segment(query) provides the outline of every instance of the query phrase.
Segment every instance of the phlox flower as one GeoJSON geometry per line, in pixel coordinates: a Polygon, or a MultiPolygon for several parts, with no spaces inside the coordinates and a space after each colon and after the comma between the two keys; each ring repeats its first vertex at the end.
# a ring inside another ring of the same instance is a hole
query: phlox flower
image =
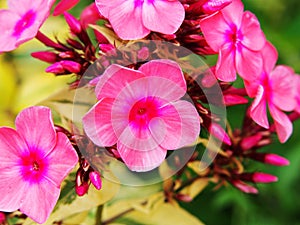
{"type": "Polygon", "coordinates": [[[178,0],[95,0],[97,6],[101,14],[108,19],[117,35],[121,38],[127,40],[133,40],[145,37],[152,31],[159,32],[165,34],[172,34],[176,32],[182,23],[184,18],[185,13],[184,8],[178,0]]]}
{"type": "Polygon", "coordinates": [[[170,60],[160,59],[162,60],[153,60],[144,64],[137,70],[131,69],[114,64],[107,68],[103,75],[100,78],[95,90],[98,101],[83,118],[84,129],[89,138],[96,144],[100,146],[111,146],[116,144],[118,153],[130,170],[135,171],[149,171],[159,166],[166,157],[167,150],[174,150],[193,143],[199,135],[200,129],[200,123],[199,116],[194,106],[186,100],[178,100],[185,95],[187,89],[185,80],[182,71],[178,64],[170,60]]]}
{"type": "Polygon", "coordinates": [[[52,122],[50,109],[42,106],[38,106],[25,109],[16,117],[16,130],[6,127],[0,127],[0,191],[1,195],[0,202],[0,211],[12,212],[18,209],[38,223],[42,223],[46,221],[54,207],[59,197],[61,183],[78,161],[78,157],[66,135],[60,132],[56,133],[52,122]]]}
{"type": "Polygon", "coordinates": [[[259,23],[255,15],[247,11],[243,12],[244,7],[241,0],[233,0],[232,3],[227,6],[217,13],[203,19],[200,23],[201,29],[206,40],[209,45],[214,51],[219,53],[219,56],[216,67],[216,75],[219,80],[230,82],[236,80],[236,72],[238,72],[241,77],[247,80],[255,80],[260,74],[262,70],[262,59],[260,51],[265,44],[266,40],[259,23]]]}
{"type": "Polygon", "coordinates": [[[4,52],[9,51],[16,49],[19,45],[35,37],[39,29],[45,20],[49,15],[51,7],[54,1],[55,0],[8,0],[8,9],[0,10],[0,25],[1,29],[0,42],[0,52],[4,52]]]}
{"type": "Polygon", "coordinates": [[[291,134],[293,129],[292,123],[288,117],[283,111],[289,111],[294,110],[296,103],[296,94],[297,78],[293,71],[290,67],[281,65],[275,67],[278,56],[277,52],[274,46],[272,46],[268,41],[262,51],[264,65],[262,74],[258,80],[254,82],[244,82],[250,97],[256,97],[251,107],[250,114],[251,118],[258,124],[268,130],[269,125],[266,106],[268,105],[269,110],[274,122],[277,134],[281,143],[285,142],[291,134]]]}

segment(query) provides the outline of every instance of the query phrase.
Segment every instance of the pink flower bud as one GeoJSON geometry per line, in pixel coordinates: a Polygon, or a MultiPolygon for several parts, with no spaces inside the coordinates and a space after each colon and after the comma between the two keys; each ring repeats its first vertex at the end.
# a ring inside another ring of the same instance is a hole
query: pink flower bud
{"type": "Polygon", "coordinates": [[[96,23],[99,19],[103,18],[101,14],[100,14],[98,9],[97,8],[95,3],[92,3],[83,10],[80,16],[80,19],[81,23],[85,29],[89,24],[96,24],[96,23]]]}
{"type": "Polygon", "coordinates": [[[59,57],[64,58],[62,59],[67,59],[74,58],[74,53],[71,51],[67,51],[59,53],[59,57]]]}
{"type": "Polygon", "coordinates": [[[107,53],[109,53],[115,50],[115,47],[113,45],[109,44],[99,44],[99,48],[102,52],[107,53]]]}
{"type": "Polygon", "coordinates": [[[60,62],[64,69],[68,70],[68,71],[73,73],[77,73],[81,71],[81,65],[78,63],[73,61],[63,60],[64,61],[60,61],[60,62]]]}
{"type": "Polygon", "coordinates": [[[55,63],[58,59],[58,58],[57,54],[53,53],[54,52],[44,51],[38,51],[40,52],[35,52],[31,53],[31,56],[45,62],[51,63],[55,63]]]}
{"type": "Polygon", "coordinates": [[[80,0],[61,0],[57,5],[54,10],[53,15],[55,16],[63,14],[64,12],[70,9],[76,5],[79,1],[80,0]]]}
{"type": "Polygon", "coordinates": [[[226,106],[232,106],[237,105],[244,104],[248,103],[248,100],[245,98],[241,96],[237,95],[229,94],[225,94],[224,97],[224,102],[226,106]]]}
{"type": "Polygon", "coordinates": [[[78,196],[82,196],[86,194],[88,191],[89,187],[88,183],[85,182],[83,183],[79,186],[76,185],[75,187],[75,191],[78,196]]]}
{"type": "Polygon", "coordinates": [[[97,190],[100,190],[102,186],[102,181],[101,177],[99,173],[95,171],[93,171],[89,173],[89,178],[91,182],[97,190]]]}
{"type": "Polygon", "coordinates": [[[255,172],[253,173],[244,173],[239,175],[239,177],[241,180],[248,181],[256,183],[266,183],[277,182],[278,180],[278,178],[277,177],[270,174],[263,173],[259,172],[255,172]]]}
{"type": "Polygon", "coordinates": [[[223,128],[218,124],[214,123],[211,123],[209,130],[209,131],[212,135],[225,143],[225,144],[230,145],[231,145],[231,141],[230,138],[223,128]]]}
{"type": "Polygon", "coordinates": [[[148,58],[150,54],[149,55],[149,51],[148,47],[143,47],[138,51],[137,55],[138,59],[143,60],[149,59],[148,58]]]}
{"type": "Polygon", "coordinates": [[[258,192],[258,190],[254,187],[239,180],[235,180],[231,181],[232,185],[234,186],[238,189],[245,193],[252,194],[257,194],[258,192]]]}
{"type": "Polygon", "coordinates": [[[253,159],[264,163],[273,165],[278,166],[285,166],[289,165],[289,161],[283,157],[280,156],[275,154],[269,153],[250,153],[252,154],[248,154],[248,158],[249,157],[253,159]]]}
{"type": "Polygon", "coordinates": [[[208,0],[207,2],[202,5],[202,11],[207,14],[211,14],[221,10],[222,9],[228,5],[233,1],[231,0],[208,0]]]}
{"type": "Polygon", "coordinates": [[[61,74],[65,73],[65,69],[63,67],[60,62],[57,62],[53,64],[48,67],[47,67],[45,71],[48,73],[61,74]]]}
{"type": "Polygon", "coordinates": [[[75,34],[79,34],[82,30],[82,28],[80,22],[72,15],[66,12],[64,12],[64,16],[70,28],[71,32],[73,32],[75,34]]]}
{"type": "Polygon", "coordinates": [[[6,217],[4,213],[2,212],[0,212],[0,223],[1,225],[3,222],[3,225],[6,220],[6,217]]]}
{"type": "Polygon", "coordinates": [[[83,50],[84,48],[84,46],[79,42],[75,40],[71,39],[67,39],[67,43],[71,46],[76,49],[83,50]]]}
{"type": "Polygon", "coordinates": [[[261,133],[259,133],[255,134],[255,135],[243,138],[240,145],[241,145],[241,148],[245,151],[246,151],[252,148],[258,144],[258,143],[262,138],[262,137],[261,133]]]}
{"type": "Polygon", "coordinates": [[[177,194],[176,196],[176,200],[177,199],[183,202],[191,202],[193,199],[188,195],[181,194],[177,194]]]}

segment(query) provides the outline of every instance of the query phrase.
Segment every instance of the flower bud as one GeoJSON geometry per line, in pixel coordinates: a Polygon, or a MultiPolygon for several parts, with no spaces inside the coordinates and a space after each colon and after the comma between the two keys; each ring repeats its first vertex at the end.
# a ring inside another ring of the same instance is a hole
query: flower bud
{"type": "Polygon", "coordinates": [[[35,52],[31,53],[31,56],[42,61],[50,63],[55,63],[58,59],[58,58],[57,54],[53,53],[54,52],[44,51],[38,51],[40,52],[35,52]]]}
{"type": "Polygon", "coordinates": [[[211,134],[218,139],[224,142],[225,144],[230,145],[231,145],[231,141],[230,138],[223,128],[218,124],[214,123],[211,123],[209,130],[210,134],[211,134]]]}
{"type": "Polygon", "coordinates": [[[252,148],[257,145],[260,140],[262,139],[262,134],[260,133],[259,133],[255,134],[255,135],[243,138],[240,144],[241,148],[245,151],[246,151],[252,148]]]}
{"type": "Polygon", "coordinates": [[[95,171],[93,171],[89,173],[89,178],[91,182],[97,190],[100,190],[102,186],[102,181],[101,177],[99,173],[95,171]]]}
{"type": "Polygon", "coordinates": [[[0,224],[4,224],[5,220],[6,222],[6,217],[4,213],[2,212],[0,212],[0,224]]]}
{"type": "Polygon", "coordinates": [[[185,202],[191,202],[193,199],[188,195],[182,194],[178,194],[174,197],[180,201],[185,202]]]}
{"type": "Polygon", "coordinates": [[[95,3],[92,3],[83,10],[80,16],[80,21],[84,28],[88,27],[89,24],[96,24],[96,23],[99,19],[103,18],[101,14],[100,14],[98,9],[97,8],[95,3]]]}
{"type": "Polygon", "coordinates": [[[264,163],[273,165],[278,166],[285,166],[289,165],[289,161],[283,157],[280,156],[275,154],[269,153],[250,153],[252,154],[248,154],[248,158],[249,157],[253,159],[264,163]]]}
{"type": "Polygon", "coordinates": [[[47,67],[45,71],[48,73],[61,74],[65,73],[65,69],[63,67],[60,62],[57,62],[53,64],[48,67],[47,67]]]}
{"type": "Polygon", "coordinates": [[[72,15],[66,12],[64,12],[64,16],[70,28],[71,32],[73,32],[75,34],[79,34],[82,30],[82,28],[80,22],[72,15]]]}
{"type": "Polygon", "coordinates": [[[81,65],[78,63],[73,61],[63,60],[64,61],[60,61],[60,62],[64,69],[68,70],[68,71],[73,73],[77,73],[81,71],[81,65]]]}
{"type": "Polygon", "coordinates": [[[83,183],[79,186],[76,185],[75,187],[75,191],[78,196],[82,196],[86,194],[88,191],[89,187],[88,183],[85,182],[83,183]]]}
{"type": "Polygon", "coordinates": [[[268,174],[260,172],[256,172],[252,173],[244,173],[239,175],[239,178],[242,180],[257,183],[266,183],[277,182],[278,180],[278,178],[277,177],[270,174],[268,174]]]}
{"type": "Polygon", "coordinates": [[[227,106],[232,106],[236,105],[247,104],[248,102],[249,101],[245,98],[239,95],[229,94],[224,94],[224,104],[227,106]]]}
{"type": "Polygon", "coordinates": [[[257,194],[258,192],[258,190],[254,187],[239,180],[232,180],[231,182],[233,186],[234,186],[241,191],[245,193],[252,194],[257,194]]]}
{"type": "Polygon", "coordinates": [[[115,50],[115,47],[113,45],[109,44],[99,44],[99,49],[103,52],[105,53],[110,52],[115,50]]]}
{"type": "Polygon", "coordinates": [[[53,13],[54,16],[57,16],[62,14],[66,11],[70,9],[76,5],[79,1],[80,0],[61,0],[56,6],[53,13]]]}
{"type": "Polygon", "coordinates": [[[207,14],[211,14],[221,10],[232,2],[232,0],[208,0],[207,2],[202,5],[202,11],[207,14]]]}

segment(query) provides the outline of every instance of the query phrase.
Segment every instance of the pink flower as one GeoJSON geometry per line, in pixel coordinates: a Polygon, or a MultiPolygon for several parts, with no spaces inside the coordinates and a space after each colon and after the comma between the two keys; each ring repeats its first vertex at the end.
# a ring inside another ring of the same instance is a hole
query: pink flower
{"type": "Polygon", "coordinates": [[[231,4],[227,6],[219,12],[207,17],[200,22],[201,29],[207,42],[214,51],[220,53],[216,67],[216,75],[219,80],[230,82],[236,80],[236,72],[246,80],[254,80],[259,76],[262,70],[262,58],[260,52],[265,44],[266,40],[256,16],[249,11],[243,12],[243,3],[239,0],[233,0],[231,4]]]}
{"type": "Polygon", "coordinates": [[[36,106],[25,109],[16,117],[16,130],[6,127],[0,127],[0,184],[0,193],[2,193],[0,200],[0,211],[12,212],[18,209],[38,223],[45,222],[57,202],[60,192],[60,185],[64,179],[76,164],[78,160],[77,155],[71,144],[65,134],[55,132],[53,123],[51,119],[51,112],[49,108],[36,106]]]}
{"type": "Polygon", "coordinates": [[[297,85],[296,104],[295,110],[299,115],[300,113],[300,76],[298,75],[296,75],[296,79],[297,85]]]}
{"type": "Polygon", "coordinates": [[[118,152],[125,163],[132,171],[149,171],[159,166],[166,157],[167,150],[177,149],[194,142],[198,136],[200,131],[200,122],[198,113],[191,103],[179,99],[185,95],[187,89],[185,80],[182,72],[178,64],[172,61],[162,59],[160,60],[154,60],[144,64],[138,70],[134,70],[114,64],[109,67],[100,78],[95,91],[99,102],[83,117],[83,123],[85,131],[90,139],[96,144],[100,146],[112,146],[116,143],[118,152]]]}
{"type": "Polygon", "coordinates": [[[0,24],[1,28],[0,45],[0,52],[4,52],[9,51],[16,49],[19,45],[35,37],[39,29],[45,20],[48,16],[52,5],[55,0],[34,0],[36,1],[28,0],[8,0],[8,5],[9,9],[5,10],[0,10],[0,24]]]}
{"type": "Polygon", "coordinates": [[[108,0],[95,0],[96,4],[100,12],[104,17],[108,18],[113,28],[119,37],[123,39],[128,39],[132,40],[142,38],[148,35],[152,31],[159,32],[165,34],[172,34],[176,32],[182,23],[184,18],[185,13],[184,8],[181,3],[177,0],[108,0]]]}
{"type": "Polygon", "coordinates": [[[280,65],[275,67],[278,56],[276,49],[271,44],[267,42],[262,52],[264,67],[263,71],[259,79],[255,82],[245,82],[246,87],[250,97],[257,96],[251,107],[250,115],[255,122],[268,130],[269,125],[266,106],[268,105],[271,115],[274,120],[275,127],[279,138],[280,142],[285,142],[291,134],[293,129],[291,121],[283,111],[290,111],[294,109],[296,105],[295,97],[296,95],[296,85],[297,81],[293,70],[289,67],[280,65]]]}

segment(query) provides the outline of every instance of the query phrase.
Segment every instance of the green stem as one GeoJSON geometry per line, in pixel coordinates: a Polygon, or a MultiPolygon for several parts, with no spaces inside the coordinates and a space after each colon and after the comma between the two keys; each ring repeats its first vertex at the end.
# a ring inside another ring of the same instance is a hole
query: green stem
{"type": "Polygon", "coordinates": [[[102,223],[102,219],[103,205],[99,205],[97,208],[96,215],[95,225],[101,225],[102,223]]]}

